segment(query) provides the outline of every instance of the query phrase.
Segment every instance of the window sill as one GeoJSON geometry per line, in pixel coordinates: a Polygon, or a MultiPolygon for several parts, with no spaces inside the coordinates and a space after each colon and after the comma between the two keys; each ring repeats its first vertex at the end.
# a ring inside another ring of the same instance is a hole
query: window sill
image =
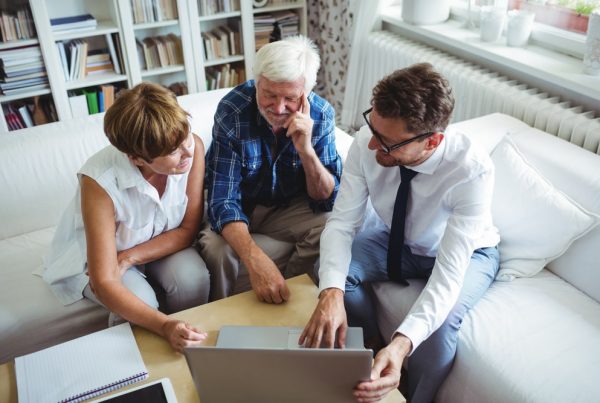
{"type": "Polygon", "coordinates": [[[583,74],[583,65],[580,59],[532,44],[522,48],[509,47],[501,43],[502,39],[495,43],[487,43],[480,40],[478,30],[464,29],[464,22],[451,19],[444,23],[424,26],[415,26],[401,21],[401,6],[391,6],[382,11],[383,29],[397,33],[403,36],[426,44],[521,81],[529,86],[539,88],[554,95],[560,95],[565,99],[596,112],[600,111],[600,76],[591,76],[583,74]]]}

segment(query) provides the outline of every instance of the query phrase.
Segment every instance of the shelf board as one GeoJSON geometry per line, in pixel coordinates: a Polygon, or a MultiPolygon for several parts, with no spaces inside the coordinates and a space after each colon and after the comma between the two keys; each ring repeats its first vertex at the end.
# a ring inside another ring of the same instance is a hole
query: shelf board
{"type": "Polygon", "coordinates": [[[0,42],[0,50],[6,50],[24,46],[35,45],[39,44],[39,43],[38,39],[34,38],[33,39],[29,39],[19,40],[4,42],[0,42]]]}
{"type": "Polygon", "coordinates": [[[0,103],[4,103],[13,101],[23,99],[29,98],[42,95],[51,94],[51,88],[46,88],[30,91],[25,91],[21,93],[6,95],[0,95],[0,103]]]}
{"type": "Polygon", "coordinates": [[[143,77],[155,76],[157,75],[173,73],[177,72],[184,71],[184,66],[182,65],[172,65],[174,66],[169,66],[158,68],[147,70],[142,70],[141,75],[143,77]]]}
{"type": "Polygon", "coordinates": [[[101,85],[114,82],[125,81],[127,80],[127,76],[123,74],[117,74],[113,72],[108,73],[93,75],[89,75],[82,79],[66,82],[65,86],[67,90],[71,90],[93,86],[101,85]]]}
{"type": "Polygon", "coordinates": [[[242,55],[235,55],[230,57],[215,59],[207,60],[204,62],[204,66],[207,67],[224,64],[229,63],[231,63],[244,60],[244,56],[242,55]]]}
{"type": "Polygon", "coordinates": [[[119,31],[118,27],[111,21],[100,21],[95,29],[86,30],[69,32],[61,33],[54,33],[54,41],[75,39],[103,35],[107,34],[118,33],[119,31]]]}
{"type": "Polygon", "coordinates": [[[241,16],[241,11],[234,11],[232,12],[222,13],[218,13],[210,15],[205,15],[201,16],[198,18],[199,22],[210,21],[215,20],[224,19],[241,16]]]}
{"type": "Polygon", "coordinates": [[[260,8],[253,8],[253,14],[268,12],[287,10],[302,8],[304,6],[303,2],[288,2],[279,4],[267,6],[260,8]]]}
{"type": "Polygon", "coordinates": [[[141,23],[135,24],[133,26],[135,31],[136,30],[149,29],[156,28],[172,26],[175,26],[179,24],[179,20],[175,19],[173,20],[169,20],[154,22],[141,23]]]}

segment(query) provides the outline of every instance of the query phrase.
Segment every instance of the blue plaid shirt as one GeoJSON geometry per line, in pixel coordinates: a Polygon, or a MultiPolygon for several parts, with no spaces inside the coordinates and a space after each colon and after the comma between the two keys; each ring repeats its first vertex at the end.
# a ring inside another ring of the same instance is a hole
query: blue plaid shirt
{"type": "Polygon", "coordinates": [[[215,113],[212,142],[206,158],[206,186],[208,190],[208,213],[212,228],[220,233],[224,225],[233,221],[243,221],[249,224],[248,216],[256,205],[284,205],[297,196],[305,194],[313,211],[331,211],[339,186],[342,164],[335,145],[335,113],[331,105],[322,98],[311,92],[308,97],[313,122],[312,144],[320,160],[327,170],[332,173],[335,183],[335,189],[327,200],[313,200],[308,197],[304,170],[299,156],[291,140],[283,134],[274,135],[271,127],[258,111],[254,81],[250,80],[236,87],[221,100],[215,113]]]}

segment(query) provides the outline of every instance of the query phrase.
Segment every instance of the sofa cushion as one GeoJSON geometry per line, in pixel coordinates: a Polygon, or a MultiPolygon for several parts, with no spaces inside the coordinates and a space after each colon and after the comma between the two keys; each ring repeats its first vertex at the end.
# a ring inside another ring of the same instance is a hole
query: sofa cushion
{"type": "Polygon", "coordinates": [[[599,401],[600,387],[598,381],[598,365],[600,358],[600,305],[577,289],[547,270],[531,278],[519,278],[511,282],[495,282],[474,308],[466,316],[461,326],[456,358],[451,372],[439,391],[435,401],[439,403],[462,402],[585,402],[599,401]]]}
{"type": "Polygon", "coordinates": [[[496,147],[491,155],[496,167],[496,177],[492,207],[493,219],[500,232],[500,269],[496,279],[507,281],[523,276],[533,276],[543,269],[546,264],[564,253],[574,240],[584,235],[600,222],[598,217],[586,211],[557,189],[541,175],[524,159],[510,139],[506,137],[496,147]]]}
{"type": "Polygon", "coordinates": [[[32,275],[33,270],[42,266],[42,259],[47,251],[55,229],[49,228],[0,241],[0,258],[2,274],[0,284],[0,364],[17,356],[32,352],[106,327],[108,322],[108,312],[103,308],[88,300],[82,300],[68,306],[63,306],[40,277],[32,275]]]}
{"type": "MultiPolygon", "coordinates": [[[[537,129],[530,128],[513,135],[512,139],[531,164],[535,167],[560,190],[582,206],[593,213],[600,214],[600,157],[575,145],[537,129]]],[[[548,264],[548,268],[599,302],[600,301],[600,225],[572,244],[566,253],[548,264]]]]}

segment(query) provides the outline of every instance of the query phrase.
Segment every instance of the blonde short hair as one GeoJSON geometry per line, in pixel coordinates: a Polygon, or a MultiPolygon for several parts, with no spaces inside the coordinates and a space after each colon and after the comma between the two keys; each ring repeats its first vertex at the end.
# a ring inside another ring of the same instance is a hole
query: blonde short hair
{"type": "Polygon", "coordinates": [[[174,94],[166,88],[153,83],[143,82],[128,90],[122,91],[113,104],[106,112],[104,119],[104,131],[111,144],[124,153],[135,158],[141,158],[149,162],[157,157],[167,155],[174,151],[188,136],[190,129],[188,118],[189,114],[180,107],[174,94]]]}

